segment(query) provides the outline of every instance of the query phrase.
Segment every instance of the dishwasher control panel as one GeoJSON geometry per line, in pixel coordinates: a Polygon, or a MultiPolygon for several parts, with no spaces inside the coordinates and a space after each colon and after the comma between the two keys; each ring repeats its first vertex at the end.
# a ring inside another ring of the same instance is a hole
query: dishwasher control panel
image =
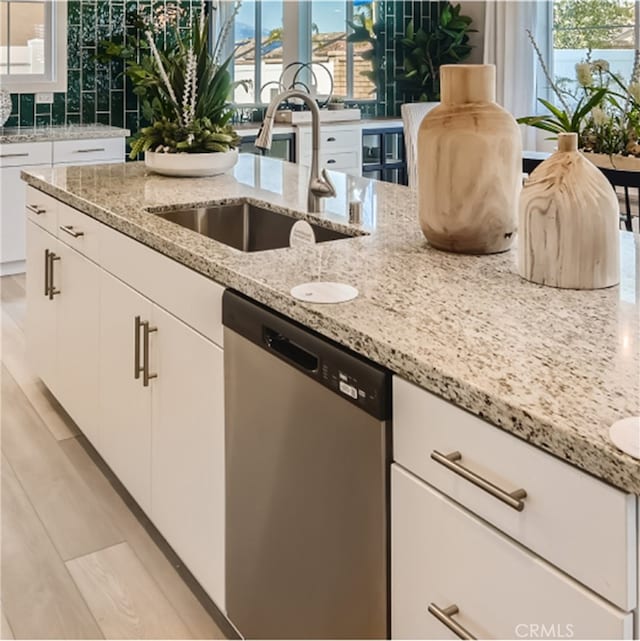
{"type": "Polygon", "coordinates": [[[378,385],[373,386],[365,379],[368,377],[362,377],[359,381],[358,377],[351,372],[345,371],[337,367],[333,367],[325,362],[321,368],[321,377],[324,384],[344,396],[356,402],[364,407],[370,404],[376,404],[378,397],[378,385]]]}

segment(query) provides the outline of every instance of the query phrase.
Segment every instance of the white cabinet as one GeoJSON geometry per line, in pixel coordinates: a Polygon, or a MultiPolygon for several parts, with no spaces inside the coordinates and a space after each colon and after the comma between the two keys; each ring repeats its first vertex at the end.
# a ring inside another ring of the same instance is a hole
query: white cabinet
{"type": "Polygon", "coordinates": [[[27,263],[26,296],[27,308],[25,328],[28,360],[33,369],[56,396],[58,389],[57,366],[57,319],[55,295],[49,293],[51,280],[56,287],[57,282],[55,275],[56,261],[50,260],[51,253],[55,255],[58,248],[58,240],[30,220],[27,224],[27,263]],[[50,269],[53,262],[54,278],[50,280],[50,269]]]}
{"type": "Polygon", "coordinates": [[[100,350],[98,360],[100,371],[100,437],[98,450],[128,490],[220,608],[224,609],[224,435],[223,356],[218,346],[110,274],[102,272],[100,291],[101,309],[100,350]]]}
{"type": "Polygon", "coordinates": [[[100,348],[95,362],[99,368],[100,400],[98,408],[100,420],[100,434],[97,449],[143,510],[149,514],[151,505],[151,390],[142,377],[144,341],[142,322],[150,322],[152,305],[148,300],[111,275],[102,271],[100,283],[100,348]]]}
{"type": "Polygon", "coordinates": [[[432,639],[457,638],[448,625],[459,625],[476,638],[538,638],[631,639],[633,634],[633,615],[619,610],[475,517],[395,464],[392,468],[392,587],[392,638],[397,639],[432,639]],[[457,612],[448,609],[456,606],[457,612]]]}
{"type": "Polygon", "coordinates": [[[56,264],[54,276],[59,293],[56,297],[57,359],[57,398],[78,425],[82,425],[84,433],[94,445],[98,438],[98,369],[95,356],[98,352],[100,315],[99,300],[99,270],[96,265],[60,241],[58,247],[59,260],[56,264]]]}
{"type": "Polygon", "coordinates": [[[26,195],[26,190],[33,194],[36,190],[27,187],[20,177],[20,172],[42,169],[57,165],[82,165],[123,162],[125,155],[125,138],[111,138],[46,142],[8,143],[0,145],[0,275],[24,272],[25,266],[25,206],[34,205],[26,195]]]}
{"type": "Polygon", "coordinates": [[[97,266],[57,239],[32,221],[27,221],[27,303],[26,332],[28,356],[31,365],[71,416],[83,429],[89,439],[95,444],[97,436],[98,375],[95,356],[98,347],[99,310],[98,301],[99,274],[97,266]]]}
{"type": "Polygon", "coordinates": [[[24,271],[25,251],[25,185],[20,179],[20,171],[25,170],[36,170],[40,168],[49,166],[51,161],[51,143],[0,144],[0,276],[24,271]]]}
{"type": "MultiPolygon", "coordinates": [[[[362,171],[362,141],[361,126],[358,122],[352,123],[329,125],[321,125],[320,140],[320,167],[343,172],[351,175],[360,176],[362,171]]],[[[312,155],[312,132],[310,126],[299,126],[296,136],[296,157],[301,165],[310,166],[312,155]]]]}
{"type": "Polygon", "coordinates": [[[220,348],[159,307],[154,306],[152,316],[157,332],[153,337],[156,347],[151,364],[158,377],[152,381],[152,499],[151,516],[153,521],[221,610],[225,611],[224,556],[224,508],[225,504],[223,352],[220,348]]]}
{"type": "Polygon", "coordinates": [[[637,607],[637,567],[636,498],[598,480],[411,383],[393,377],[394,461],[392,476],[392,625],[394,638],[444,638],[457,623],[478,638],[560,637],[625,639],[633,637],[633,612],[637,607]],[[458,612],[441,612],[455,605],[458,612]]]}

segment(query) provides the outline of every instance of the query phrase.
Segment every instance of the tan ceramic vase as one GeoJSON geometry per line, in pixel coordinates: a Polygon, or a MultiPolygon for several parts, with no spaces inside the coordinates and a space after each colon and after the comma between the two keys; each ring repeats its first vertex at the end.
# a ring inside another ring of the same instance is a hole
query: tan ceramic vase
{"type": "Polygon", "coordinates": [[[603,173],[577,150],[577,133],[559,134],[557,152],[539,165],[531,174],[522,191],[519,207],[518,267],[521,277],[534,282],[559,288],[594,289],[612,286],[619,282],[619,205],[616,194],[603,173]]]}
{"type": "Polygon", "coordinates": [[[446,251],[475,254],[485,254],[505,251],[511,247],[516,229],[517,206],[522,180],[522,152],[520,131],[512,115],[495,103],[495,65],[455,65],[441,66],[441,105],[430,111],[422,122],[418,136],[418,198],[420,222],[424,234],[432,246],[446,251]]]}

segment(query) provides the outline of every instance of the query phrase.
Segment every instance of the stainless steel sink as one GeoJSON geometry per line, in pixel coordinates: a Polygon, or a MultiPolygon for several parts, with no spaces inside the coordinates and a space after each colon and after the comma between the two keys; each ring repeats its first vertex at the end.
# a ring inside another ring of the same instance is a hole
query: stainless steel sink
{"type": "MultiPolygon", "coordinates": [[[[237,203],[197,208],[184,208],[153,212],[155,215],[245,252],[253,252],[288,247],[291,229],[298,219],[248,203],[237,203]]],[[[351,238],[349,234],[339,232],[311,223],[317,242],[323,242],[351,238]]]]}

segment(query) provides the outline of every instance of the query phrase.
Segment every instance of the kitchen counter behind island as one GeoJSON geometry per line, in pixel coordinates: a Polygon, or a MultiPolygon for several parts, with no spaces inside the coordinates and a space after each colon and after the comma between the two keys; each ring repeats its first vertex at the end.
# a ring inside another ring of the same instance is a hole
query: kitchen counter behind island
{"type": "Polygon", "coordinates": [[[607,482],[629,492],[640,494],[640,464],[610,443],[608,429],[616,420],[640,414],[640,368],[639,355],[640,241],[637,235],[621,231],[621,285],[606,290],[592,291],[557,290],[525,282],[516,274],[516,251],[491,256],[464,256],[439,252],[428,245],[418,226],[415,193],[404,187],[331,173],[339,196],[326,201],[326,212],[315,221],[337,230],[367,235],[315,245],[246,254],[157,217],[146,210],[245,199],[280,211],[305,212],[308,175],[303,167],[267,158],[243,154],[231,175],[198,179],[172,179],[150,174],[141,163],[33,170],[22,177],[34,187],[187,266],[266,305],[373,360],[401,376],[607,482]],[[291,298],[291,287],[312,280],[345,282],[359,288],[358,299],[339,305],[312,305],[291,298]],[[363,201],[363,225],[355,227],[348,223],[348,203],[356,197],[363,201]]]}

